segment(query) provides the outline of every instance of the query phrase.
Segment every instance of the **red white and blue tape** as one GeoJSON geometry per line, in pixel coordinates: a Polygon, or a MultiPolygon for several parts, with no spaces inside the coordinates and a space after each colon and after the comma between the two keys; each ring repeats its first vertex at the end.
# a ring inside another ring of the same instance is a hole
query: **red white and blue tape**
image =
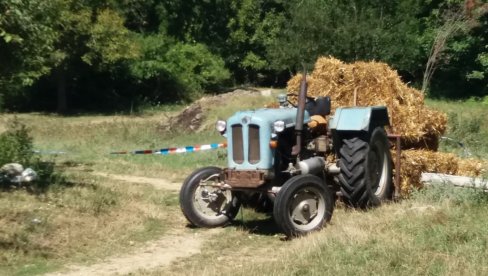
{"type": "Polygon", "coordinates": [[[226,148],[228,144],[224,143],[212,143],[214,144],[201,145],[181,147],[179,148],[165,148],[157,150],[145,150],[125,151],[111,152],[111,154],[155,154],[166,155],[184,153],[203,151],[216,149],[221,148],[226,148]]]}

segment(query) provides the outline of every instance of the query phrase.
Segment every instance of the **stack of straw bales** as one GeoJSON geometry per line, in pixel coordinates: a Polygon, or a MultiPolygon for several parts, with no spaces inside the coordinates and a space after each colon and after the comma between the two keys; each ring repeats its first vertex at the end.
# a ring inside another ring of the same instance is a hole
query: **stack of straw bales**
{"type": "MultiPolygon", "coordinates": [[[[440,136],[445,132],[447,125],[447,117],[444,113],[429,109],[424,104],[424,98],[421,92],[404,84],[397,73],[384,63],[374,62],[358,62],[347,64],[337,59],[329,57],[322,57],[317,60],[313,72],[307,76],[308,95],[313,97],[322,96],[330,96],[332,101],[332,108],[352,106],[368,106],[383,105],[388,107],[391,127],[387,131],[392,134],[398,134],[402,136],[402,163],[401,170],[403,194],[407,194],[414,187],[420,187],[420,177],[422,172],[436,172],[449,174],[478,175],[482,171],[473,169],[480,166],[465,167],[460,169],[462,161],[452,154],[448,154],[435,152],[438,148],[440,136]]],[[[288,81],[287,90],[291,93],[298,93],[302,76],[298,74],[288,81]]]]}
{"type": "MultiPolygon", "coordinates": [[[[437,151],[439,138],[446,131],[447,117],[444,113],[429,109],[424,106],[424,98],[421,92],[408,86],[402,82],[397,73],[384,63],[372,62],[358,62],[350,64],[346,64],[334,58],[319,58],[316,63],[314,71],[307,77],[308,83],[308,95],[314,97],[327,95],[331,97],[333,107],[362,106],[368,106],[383,105],[388,107],[391,126],[390,133],[402,134],[402,148],[425,148],[437,151]]],[[[298,74],[289,80],[287,88],[289,92],[298,93],[302,76],[298,74]]]]}

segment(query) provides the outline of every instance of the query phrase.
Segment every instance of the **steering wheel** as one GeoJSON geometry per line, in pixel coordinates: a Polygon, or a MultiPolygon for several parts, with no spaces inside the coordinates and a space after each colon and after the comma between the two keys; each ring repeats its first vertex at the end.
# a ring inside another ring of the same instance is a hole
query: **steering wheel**
{"type": "MultiPolygon", "coordinates": [[[[288,93],[286,94],[287,98],[287,102],[292,106],[296,108],[297,108],[297,105],[293,103],[289,100],[289,97],[293,96],[298,98],[299,95],[298,95],[294,93],[288,93]]],[[[306,100],[309,101],[315,101],[315,97],[306,96],[306,100]]]]}

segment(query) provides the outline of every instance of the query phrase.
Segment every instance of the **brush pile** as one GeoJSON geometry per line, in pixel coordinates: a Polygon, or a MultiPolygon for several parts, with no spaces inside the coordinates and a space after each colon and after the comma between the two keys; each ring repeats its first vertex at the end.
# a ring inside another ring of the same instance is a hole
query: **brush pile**
{"type": "MultiPolygon", "coordinates": [[[[347,64],[337,59],[329,57],[322,57],[317,60],[313,72],[307,76],[308,96],[329,96],[332,101],[332,109],[338,107],[383,105],[388,107],[391,125],[387,132],[401,135],[402,153],[401,160],[402,193],[407,195],[413,187],[420,187],[420,177],[422,172],[436,172],[449,174],[478,175],[482,171],[467,166],[460,170],[462,160],[451,154],[438,153],[439,139],[445,131],[447,126],[447,117],[445,113],[429,109],[424,104],[424,98],[421,92],[406,85],[400,78],[397,73],[386,64],[377,62],[358,62],[347,64]]],[[[298,93],[302,76],[298,74],[287,83],[287,90],[291,93],[298,93]]]]}

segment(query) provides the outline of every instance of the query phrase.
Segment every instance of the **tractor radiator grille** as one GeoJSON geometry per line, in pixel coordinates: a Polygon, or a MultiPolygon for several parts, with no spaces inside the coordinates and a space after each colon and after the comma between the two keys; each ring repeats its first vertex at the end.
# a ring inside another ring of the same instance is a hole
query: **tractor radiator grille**
{"type": "Polygon", "coordinates": [[[238,164],[242,164],[244,160],[243,145],[243,141],[242,126],[240,125],[233,125],[232,128],[232,145],[233,160],[238,164]]]}
{"type": "Polygon", "coordinates": [[[255,164],[259,163],[260,159],[260,147],[259,130],[259,126],[255,125],[249,125],[249,150],[248,154],[249,158],[249,163],[251,164],[255,164]]]}

